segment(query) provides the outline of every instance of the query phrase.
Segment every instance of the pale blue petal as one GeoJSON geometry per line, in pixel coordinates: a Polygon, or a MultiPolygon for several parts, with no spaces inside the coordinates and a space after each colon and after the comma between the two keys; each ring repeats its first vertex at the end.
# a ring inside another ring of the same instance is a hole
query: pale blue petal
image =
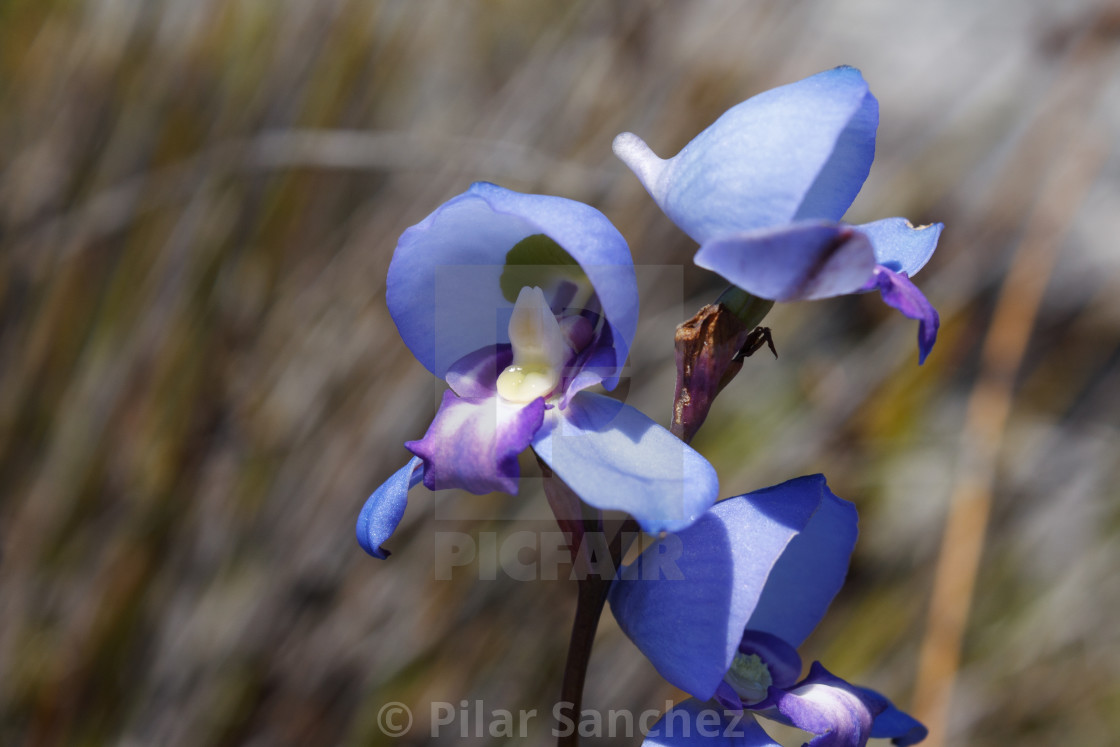
{"type": "Polygon", "coordinates": [[[665,429],[635,409],[609,397],[584,391],[573,397],[566,409],[552,408],[545,419],[545,423],[533,441],[534,450],[566,484],[588,504],[601,509],[615,509],[629,512],[646,532],[655,533],[680,529],[694,522],[714,501],[718,493],[718,480],[714,469],[704,458],[665,429]]]}
{"type": "Polygon", "coordinates": [[[841,67],[759,94],[729,110],[670,160],[658,159],[637,136],[627,133],[615,139],[615,153],[630,166],[665,213],[700,244],[730,234],[775,226],[800,218],[840,220],[866,179],[874,154],[874,135],[877,124],[877,105],[858,69],[841,67]]]}
{"type": "Polygon", "coordinates": [[[752,630],[772,633],[795,647],[799,646],[817,625],[843,584],[858,532],[855,505],[834,495],[828,487],[823,474],[799,478],[748,496],[762,510],[775,510],[791,501],[810,501],[816,508],[810,520],[790,543],[770,574],[764,591],[746,627],[752,630]]]}
{"type": "Polygon", "coordinates": [[[943,229],[943,224],[938,223],[915,227],[905,218],[894,217],[859,225],[855,227],[867,236],[872,245],[877,263],[897,272],[903,272],[912,277],[926,264],[934,252],[943,229]]]}
{"type": "Polygon", "coordinates": [[[860,103],[860,107],[852,117],[837,141],[834,150],[793,217],[794,220],[817,219],[839,220],[843,216],[858,194],[869,173],[874,156],[879,115],[878,101],[868,91],[860,103]]]}
{"type": "Polygon", "coordinates": [[[357,522],[356,529],[357,540],[363,549],[372,556],[382,559],[388,558],[389,552],[381,547],[382,543],[390,537],[400,522],[405,510],[409,488],[415,486],[421,479],[423,474],[421,458],[413,457],[407,464],[395,473],[372,494],[363,507],[357,522]]]}
{"type": "MultiPolygon", "coordinates": [[[[388,308],[407,346],[424,366],[442,379],[451,365],[469,353],[491,345],[508,342],[507,324],[512,303],[502,297],[499,282],[508,250],[530,235],[545,234],[559,244],[579,263],[594,288],[614,334],[617,368],[623,365],[637,324],[637,283],[627,242],[600,212],[584,204],[558,197],[521,194],[487,183],[476,183],[465,193],[450,200],[401,236],[389,269],[386,292],[388,308]]],[[[612,388],[617,380],[617,370],[605,384],[612,388]]]]}
{"type": "MultiPolygon", "coordinates": [[[[817,476],[797,479],[775,487],[719,502],[692,526],[676,534],[667,535],[645,551],[632,565],[625,567],[611,588],[609,600],[618,624],[667,681],[704,701],[712,697],[738,650],[746,628],[771,581],[775,566],[814,516],[821,501],[823,478],[817,476]]],[[[784,632],[763,629],[785,639],[784,632]]]]}
{"type": "Polygon", "coordinates": [[[664,714],[647,734],[642,744],[652,747],[688,747],[692,745],[700,747],[782,747],[779,743],[772,740],[750,713],[726,711],[714,703],[703,703],[693,698],[674,706],[664,714]]]}
{"type": "Polygon", "coordinates": [[[835,223],[810,221],[727,236],[704,243],[695,256],[696,264],[719,274],[733,284],[758,297],[779,301],[811,300],[857,292],[864,287],[874,271],[875,261],[873,249],[865,236],[853,228],[835,223]]]}

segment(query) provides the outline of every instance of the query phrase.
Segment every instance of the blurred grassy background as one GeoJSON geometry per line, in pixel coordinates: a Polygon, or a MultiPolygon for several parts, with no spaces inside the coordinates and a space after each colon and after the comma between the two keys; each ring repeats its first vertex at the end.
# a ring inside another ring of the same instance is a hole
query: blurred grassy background
{"type": "MultiPolygon", "coordinates": [[[[991,475],[995,499],[946,740],[954,745],[1110,745],[1120,733],[1120,513],[1117,508],[1120,401],[1120,75],[1120,7],[1091,3],[844,0],[836,3],[405,1],[3,0],[0,20],[0,743],[47,745],[361,745],[386,743],[374,720],[381,703],[402,700],[418,714],[408,743],[425,744],[430,702],[484,699],[487,708],[540,709],[531,737],[546,744],[575,595],[572,583],[483,580],[468,567],[446,582],[434,579],[433,537],[438,529],[509,534],[539,528],[543,498],[529,487],[519,499],[439,497],[440,520],[420,488],[384,564],[363,555],[352,537],[362,500],[408,457],[400,443],[424,433],[440,388],[400,343],[383,302],[384,273],[398,234],[477,178],[591,202],[617,223],[642,266],[645,347],[634,352],[628,400],[667,423],[672,389],[671,329],[720,290],[716,279],[688,264],[693,248],[609,151],[614,134],[632,129],[667,156],[728,107],[754,93],[844,63],[860,66],[881,104],[878,159],[850,217],[862,221],[897,214],[947,224],[941,247],[919,282],[943,316],[942,336],[928,364],[916,367],[915,328],[870,296],[782,307],[769,317],[782,359],[752,358],[694,444],[716,464],[727,496],[818,470],[861,509],[863,534],[848,585],[803,654],[910,704],[944,517],[965,456],[966,404],[986,365],[980,352],[1006,275],[1019,262],[1046,289],[1022,365],[994,371],[1014,399],[991,475]]],[[[605,618],[590,675],[587,707],[647,709],[677,696],[605,618]]]]}

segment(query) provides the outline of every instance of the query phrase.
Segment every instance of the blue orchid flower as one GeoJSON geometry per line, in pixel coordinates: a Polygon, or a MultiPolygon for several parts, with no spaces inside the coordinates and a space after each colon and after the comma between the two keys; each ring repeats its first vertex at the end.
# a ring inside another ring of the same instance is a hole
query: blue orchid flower
{"type": "Polygon", "coordinates": [[[587,205],[562,198],[518,193],[487,183],[476,183],[401,235],[387,275],[386,302],[403,340],[422,365],[450,386],[424,438],[404,444],[415,456],[374,492],[360,514],[356,530],[360,546],[377,558],[388,556],[382,545],[402,519],[409,489],[421,481],[430,489],[459,488],[473,493],[518,492],[518,455],[529,446],[575,493],[594,508],[628,511],[646,532],[675,531],[688,525],[711,505],[719,492],[715,471],[706,460],[636,409],[587,389],[599,383],[609,390],[616,386],[637,326],[638,298],[635,271],[626,241],[601,213],[587,205]]]}
{"type": "Polygon", "coordinates": [[[653,728],[648,744],[681,745],[697,739],[700,715],[717,713],[725,729],[718,734],[732,744],[773,745],[762,730],[746,729],[739,721],[744,713],[755,713],[816,734],[810,746],[859,747],[872,737],[891,738],[896,745],[912,745],[925,737],[926,729],[875,691],[850,685],[815,663],[800,682],[801,661],[796,649],[815,628],[844,581],[857,534],[856,507],[832,494],[821,474],[802,478],[719,502],[689,528],[659,540],[630,565],[621,569],[608,598],[621,628],[668,681],[696,698],[667,712],[662,720],[667,727],[673,718],[689,728],[653,728]],[[674,558],[673,574],[665,573],[666,557],[674,558]]]}
{"type": "Polygon", "coordinates": [[[901,217],[853,226],[840,222],[866,180],[873,159],[879,106],[858,69],[842,66],[760,94],[730,109],[670,159],[660,159],[638,136],[626,132],[614,139],[614,153],[631,168],[663,211],[700,245],[694,261],[755,296],[776,301],[809,300],[879,289],[884,302],[919,322],[919,360],[923,363],[935,342],[939,321],[938,313],[909,279],[925,265],[936,247],[942,223],[917,228],[901,217]]]}

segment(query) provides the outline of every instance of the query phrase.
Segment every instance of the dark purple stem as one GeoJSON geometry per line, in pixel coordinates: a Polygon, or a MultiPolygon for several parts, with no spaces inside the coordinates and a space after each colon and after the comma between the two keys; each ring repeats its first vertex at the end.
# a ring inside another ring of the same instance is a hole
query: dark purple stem
{"type": "Polygon", "coordinates": [[[589,578],[579,582],[579,592],[576,613],[573,623],[562,684],[560,713],[564,720],[559,724],[557,746],[562,747],[579,745],[579,736],[576,728],[581,710],[583,691],[594,639],[610,585],[609,579],[589,578]]]}
{"type": "MultiPolygon", "coordinates": [[[[766,342],[774,350],[767,331],[751,330],[774,304],[734,289],[723,295],[731,306],[718,302],[703,308],[692,319],[679,325],[675,340],[678,374],[673,420],[671,431],[686,443],[690,442],[704,420],[716,395],[741,370],[743,358],[766,342]]],[[[562,685],[558,747],[579,747],[578,724],[586,675],[596,632],[612,581],[631,540],[639,533],[637,522],[628,517],[606,547],[609,563],[592,563],[590,545],[604,537],[600,522],[578,519],[579,499],[541,461],[545,491],[561,528],[572,536],[571,553],[575,567],[581,571],[576,613],[572,629],[562,685]],[[591,569],[602,569],[603,573],[593,573],[591,569]]]]}
{"type": "MultiPolygon", "coordinates": [[[[627,518],[606,549],[610,559],[610,563],[599,563],[598,567],[605,569],[603,574],[588,572],[578,583],[578,597],[562,684],[560,713],[565,720],[559,724],[557,747],[579,747],[579,734],[575,727],[578,723],[587,671],[598,625],[616,569],[620,566],[622,558],[628,548],[628,541],[636,537],[639,527],[632,518],[627,518]]],[[[583,557],[574,559],[577,564],[584,563],[583,569],[593,568],[589,554],[593,537],[604,537],[596,522],[586,521],[583,527],[584,542],[579,546],[583,557]]]]}

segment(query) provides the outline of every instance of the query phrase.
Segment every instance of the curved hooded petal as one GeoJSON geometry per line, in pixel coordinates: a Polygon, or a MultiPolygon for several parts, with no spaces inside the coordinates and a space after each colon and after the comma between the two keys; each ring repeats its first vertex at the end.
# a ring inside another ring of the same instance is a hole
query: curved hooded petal
{"type": "Polygon", "coordinates": [[[809,676],[794,690],[785,693],[771,688],[772,707],[760,712],[766,716],[817,735],[810,743],[808,747],[863,747],[871,736],[873,719],[886,708],[886,701],[870,691],[864,691],[832,675],[816,661],[811,668],[809,676]]]}
{"type": "Polygon", "coordinates": [[[496,396],[484,398],[459,398],[451,391],[445,391],[438,411],[422,440],[406,442],[405,446],[424,462],[424,485],[432,490],[458,488],[477,494],[499,491],[516,494],[519,475],[518,455],[527,447],[542,423],[545,407],[543,397],[526,404],[509,403],[496,396]]]}
{"type": "MultiPolygon", "coordinates": [[[[469,353],[491,345],[509,342],[507,327],[512,300],[505,300],[499,283],[508,252],[523,239],[540,233],[552,239],[575,259],[594,288],[614,336],[616,370],[623,365],[636,328],[638,296],[633,265],[627,243],[605,216],[590,206],[560,197],[521,194],[487,183],[476,183],[466,192],[448,201],[418,224],[403,232],[388,271],[386,297],[389,309],[405,343],[421,363],[441,379],[452,365],[469,353]]],[[[610,389],[617,381],[617,370],[604,383],[610,389]]]]}
{"type": "Polygon", "coordinates": [[[932,224],[916,227],[904,218],[895,217],[855,226],[859,231],[867,236],[873,248],[877,265],[882,265],[896,272],[902,272],[912,277],[926,264],[936,249],[938,241],[944,227],[941,223],[932,224]]]}
{"type": "Polygon", "coordinates": [[[552,409],[532,443],[536,454],[585,502],[599,509],[618,509],[630,513],[646,532],[672,531],[692,524],[714,501],[718,493],[718,480],[714,468],[699,454],[639,411],[614,399],[585,391],[574,395],[565,410],[552,409]]]}
{"type": "Polygon", "coordinates": [[[363,549],[372,556],[382,559],[388,558],[389,552],[380,546],[395,530],[404,514],[409,489],[417,484],[423,475],[422,460],[414,456],[407,464],[395,473],[370,496],[361,510],[356,527],[357,540],[363,549]]]}
{"type": "Polygon", "coordinates": [[[918,337],[919,353],[919,364],[923,363],[935,343],[940,322],[938,313],[922,293],[909,279],[904,273],[898,272],[880,266],[875,269],[874,275],[866,289],[877,289],[880,293],[882,300],[908,317],[919,321],[918,337]]]}
{"type": "Polygon", "coordinates": [[[749,494],[753,502],[777,510],[775,505],[796,499],[813,503],[815,510],[810,519],[792,540],[771,571],[760,599],[745,627],[752,631],[768,632],[779,637],[795,648],[800,646],[820,621],[843,584],[858,533],[858,518],[855,505],[834,495],[821,474],[794,479],[773,488],[749,494]]]}
{"type": "Polygon", "coordinates": [[[867,237],[853,228],[835,223],[812,221],[750,232],[727,235],[704,243],[694,257],[698,266],[714,271],[735,285],[758,297],[779,301],[811,300],[857,292],[865,287],[875,268],[875,254],[867,237]]]}
{"type": "Polygon", "coordinates": [[[847,556],[837,557],[834,550],[838,545],[825,535],[840,520],[823,499],[828,492],[822,475],[801,478],[717,503],[691,527],[653,543],[611,586],[609,601],[621,628],[669,682],[702,700],[711,698],[728,670],[748,628],[775,635],[795,646],[817,623],[838,587],[831,581],[838,571],[830,565],[839,563],[841,579],[847,566],[847,556]],[[827,580],[802,579],[802,569],[816,567],[827,580]],[[781,614],[763,608],[785,599],[792,609],[781,614]],[[772,628],[770,623],[789,621],[790,631],[772,628]],[[807,583],[804,588],[785,586],[792,581],[807,583]],[[808,531],[808,542],[798,541],[808,531]]]}
{"type": "Polygon", "coordinates": [[[642,744],[652,747],[687,747],[691,745],[702,747],[781,747],[780,743],[774,742],[749,713],[725,711],[714,704],[689,699],[674,706],[664,714],[647,734],[642,744]]]}
{"type": "Polygon", "coordinates": [[[634,172],[665,213],[700,244],[730,234],[770,227],[801,219],[839,220],[854,200],[868,174],[873,159],[879,107],[858,70],[841,66],[795,83],[761,93],[729,110],[669,160],[659,159],[638,136],[626,132],[615,139],[614,151],[634,172]]]}

